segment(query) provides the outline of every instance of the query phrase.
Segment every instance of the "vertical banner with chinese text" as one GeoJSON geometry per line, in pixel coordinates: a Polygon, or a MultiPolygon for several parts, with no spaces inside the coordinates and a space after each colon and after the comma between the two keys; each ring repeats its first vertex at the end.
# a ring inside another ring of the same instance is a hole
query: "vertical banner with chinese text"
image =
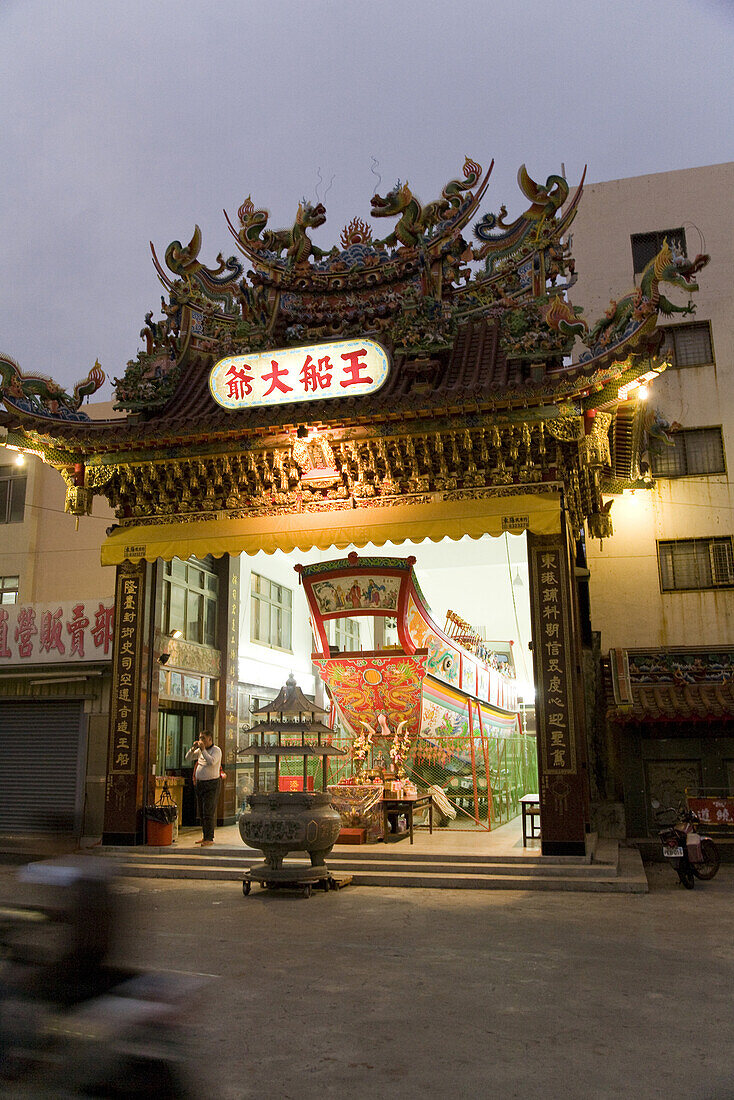
{"type": "Polygon", "coordinates": [[[116,610],[113,647],[113,679],[110,706],[110,732],[104,832],[106,841],[128,839],[131,844],[137,831],[138,753],[143,642],[145,627],[145,590],[146,562],[134,564],[126,562],[118,567],[116,583],[116,610]]]}
{"type": "Polygon", "coordinates": [[[220,816],[225,820],[233,820],[236,812],[236,772],[235,768],[237,743],[239,662],[240,568],[239,558],[227,556],[222,561],[222,571],[220,575],[220,614],[223,620],[220,626],[220,646],[222,654],[222,675],[220,680],[219,743],[222,749],[224,766],[227,776],[220,801],[220,816]]]}
{"type": "Polygon", "coordinates": [[[528,546],[535,677],[541,821],[541,841],[543,854],[584,854],[588,798],[583,725],[583,715],[579,713],[580,702],[578,661],[576,655],[578,641],[574,636],[574,626],[572,578],[564,536],[536,536],[528,534],[528,546]]]}

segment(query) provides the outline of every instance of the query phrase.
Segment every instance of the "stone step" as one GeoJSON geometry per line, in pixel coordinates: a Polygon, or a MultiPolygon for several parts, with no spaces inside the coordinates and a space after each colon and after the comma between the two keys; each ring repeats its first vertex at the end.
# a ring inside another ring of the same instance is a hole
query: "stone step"
{"type": "MultiPolygon", "coordinates": [[[[355,860],[348,857],[336,856],[332,853],[327,860],[328,867],[335,872],[377,872],[398,872],[405,875],[440,874],[451,876],[455,874],[494,875],[499,874],[510,877],[524,876],[533,873],[543,873],[546,877],[557,878],[565,876],[591,878],[598,877],[602,868],[584,863],[572,866],[507,863],[468,860],[456,861],[451,857],[417,861],[387,856],[370,860],[355,860]]],[[[190,856],[182,855],[114,856],[123,873],[132,873],[132,869],[142,866],[178,871],[182,877],[187,877],[191,869],[213,868],[242,874],[248,867],[261,861],[259,855],[230,857],[208,854],[190,856]]],[[[603,874],[616,875],[616,865],[604,865],[603,874]]],[[[295,866],[310,866],[309,860],[288,859],[295,866]]]]}
{"type": "MultiPolygon", "coordinates": [[[[508,874],[499,872],[469,873],[457,869],[437,872],[422,868],[410,870],[361,868],[350,872],[354,885],[405,888],[512,890],[534,890],[584,892],[613,892],[642,893],[647,891],[647,882],[638,856],[639,870],[633,866],[622,876],[605,872],[600,868],[595,877],[546,874],[536,869],[521,874],[508,874]]],[[[154,860],[134,862],[124,868],[125,877],[176,878],[222,882],[242,882],[245,867],[217,866],[206,865],[199,860],[176,866],[162,865],[154,860]]],[[[329,865],[336,875],[347,869],[329,865]]]]}
{"type": "MultiPolygon", "coordinates": [[[[600,841],[592,860],[574,856],[510,855],[496,854],[460,854],[436,852],[413,852],[409,846],[394,844],[366,847],[336,846],[328,858],[329,862],[339,859],[354,862],[369,862],[398,859],[402,862],[426,863],[439,862],[497,865],[509,865],[547,867],[551,866],[568,867],[591,866],[598,864],[609,864],[616,865],[618,848],[617,841],[600,841]]],[[[262,859],[261,852],[243,847],[219,847],[204,850],[188,847],[179,847],[175,845],[160,847],[147,846],[138,848],[119,846],[94,849],[95,854],[132,859],[149,858],[177,860],[220,859],[245,860],[262,859]]]]}

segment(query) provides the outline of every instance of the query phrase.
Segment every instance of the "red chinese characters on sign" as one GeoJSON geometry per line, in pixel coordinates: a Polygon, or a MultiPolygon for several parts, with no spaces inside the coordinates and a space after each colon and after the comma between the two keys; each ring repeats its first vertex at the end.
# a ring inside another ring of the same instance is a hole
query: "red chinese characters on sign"
{"type": "Polygon", "coordinates": [[[270,387],[263,393],[265,398],[277,390],[283,393],[288,393],[293,392],[293,388],[281,380],[289,375],[288,369],[280,367],[276,359],[271,360],[272,371],[269,373],[262,374],[262,378],[264,382],[270,382],[270,387]]]}
{"type": "Polygon", "coordinates": [[[369,376],[363,376],[361,372],[367,370],[367,365],[363,360],[367,353],[366,347],[360,349],[342,354],[340,357],[348,363],[344,371],[347,376],[346,380],[341,380],[339,384],[343,388],[356,385],[365,384],[372,384],[373,378],[369,376]]]}
{"type": "Polygon", "coordinates": [[[249,371],[249,368],[246,363],[242,368],[239,369],[233,365],[226,373],[228,396],[232,398],[242,398],[252,393],[252,375],[249,371]]]}
{"type": "Polygon", "coordinates": [[[321,357],[315,365],[311,355],[307,355],[299,376],[301,382],[306,392],[312,391],[316,392],[320,389],[326,389],[331,388],[333,367],[329,356],[321,357]]]}
{"type": "Polygon", "coordinates": [[[18,647],[18,653],[20,657],[24,658],[31,657],[33,650],[33,636],[39,634],[35,624],[36,616],[36,612],[35,608],[29,607],[20,608],[18,615],[18,622],[16,627],[14,636],[18,647]]]}
{"type": "Polygon", "coordinates": [[[63,655],[65,651],[65,646],[62,640],[62,610],[60,606],[55,612],[45,611],[41,617],[40,650],[49,652],[54,648],[63,655]]]}
{"type": "Polygon", "coordinates": [[[331,341],[311,346],[276,349],[266,352],[254,352],[245,356],[229,356],[217,362],[210,373],[209,385],[212,398],[225,408],[233,409],[285,403],[359,396],[376,392],[388,378],[389,362],[385,349],[375,340],[364,338],[331,341]]]}
{"type": "Polygon", "coordinates": [[[67,623],[67,630],[71,637],[71,653],[78,653],[80,657],[84,658],[84,636],[85,630],[89,625],[89,620],[84,612],[84,604],[78,604],[73,609],[73,617],[71,621],[67,623]]]}
{"type": "Polygon", "coordinates": [[[8,646],[9,622],[9,611],[5,608],[0,608],[0,658],[7,658],[12,657],[12,653],[8,646]]]}
{"type": "Polygon", "coordinates": [[[87,660],[110,655],[114,615],[114,605],[111,599],[106,601],[64,603],[57,605],[11,605],[0,608],[0,663],[10,664],[14,662],[27,664],[87,660]]]}
{"type": "Polygon", "coordinates": [[[91,632],[92,638],[97,649],[102,649],[104,656],[110,652],[114,623],[114,607],[107,607],[100,603],[98,609],[95,613],[94,625],[91,632]]]}

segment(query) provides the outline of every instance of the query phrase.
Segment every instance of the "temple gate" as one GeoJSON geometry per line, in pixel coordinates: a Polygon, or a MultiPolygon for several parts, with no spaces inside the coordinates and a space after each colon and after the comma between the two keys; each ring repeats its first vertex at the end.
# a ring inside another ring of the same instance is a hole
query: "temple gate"
{"type": "MultiPolygon", "coordinates": [[[[88,515],[95,493],[106,497],[118,519],[102,548],[102,561],[118,569],[105,840],[135,844],[143,835],[142,816],[155,765],[156,663],[162,652],[158,583],[163,562],[212,555],[218,561],[222,614],[212,675],[222,678],[217,733],[225,754],[234,744],[238,595],[231,581],[228,554],[399,541],[528,532],[544,854],[582,854],[589,825],[589,792],[580,651],[582,634],[574,564],[584,532],[599,539],[613,534],[603,489],[636,482],[646,418],[639,387],[665,367],[656,357],[661,281],[693,291],[696,266],[666,243],[633,289],[592,326],[568,300],[575,276],[568,235],[582,194],[583,179],[572,198],[565,178],[552,174],[540,185],[521,167],[518,182],[530,205],[514,220],[480,210],[492,173],[467,158],[461,177],[448,182],[439,199],[424,206],[405,183],[371,199],[373,218],[396,217],[393,230],[377,241],[369,224],[356,217],[341,233],[340,244],[324,252],[310,236],[325,220],[325,207],[302,202],[290,229],[267,229],[268,215],[247,198],[228,225],[238,253],[210,268],[200,261],[201,235],[197,226],[187,246],[175,240],[154,263],[165,292],[159,321],[146,314],[143,349],[115,382],[117,406],[126,418],[91,422],[79,405],[105,378],[97,366],[71,396],[50,381],[23,375],[11,360],[2,359],[5,439],[53,464],[67,481],[67,511],[88,515]],[[462,235],[474,218],[473,240],[462,235]]],[[[229,778],[222,813],[233,812],[233,778],[229,778]]]]}

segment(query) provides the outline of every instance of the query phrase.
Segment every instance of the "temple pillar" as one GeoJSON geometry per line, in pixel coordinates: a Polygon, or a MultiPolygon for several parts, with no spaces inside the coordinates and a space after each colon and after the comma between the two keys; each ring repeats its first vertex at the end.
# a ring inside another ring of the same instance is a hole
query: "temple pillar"
{"type": "Polygon", "coordinates": [[[112,659],[113,673],[103,839],[104,844],[137,844],[145,841],[144,805],[153,798],[152,766],[155,759],[157,719],[158,669],[154,653],[157,566],[144,561],[136,563],[126,561],[117,567],[115,594],[115,620],[112,659]]]}
{"type": "Polygon", "coordinates": [[[240,575],[240,561],[238,556],[225,555],[220,562],[220,579],[218,647],[221,653],[220,704],[218,710],[217,742],[222,750],[222,761],[227,777],[222,786],[218,811],[219,824],[233,822],[236,814],[236,771],[234,765],[236,761],[238,708],[240,575]]]}
{"type": "Polygon", "coordinates": [[[528,550],[536,705],[542,854],[547,855],[585,855],[589,818],[589,796],[580,634],[573,563],[568,533],[565,529],[557,535],[543,536],[528,534],[528,550]]]}

